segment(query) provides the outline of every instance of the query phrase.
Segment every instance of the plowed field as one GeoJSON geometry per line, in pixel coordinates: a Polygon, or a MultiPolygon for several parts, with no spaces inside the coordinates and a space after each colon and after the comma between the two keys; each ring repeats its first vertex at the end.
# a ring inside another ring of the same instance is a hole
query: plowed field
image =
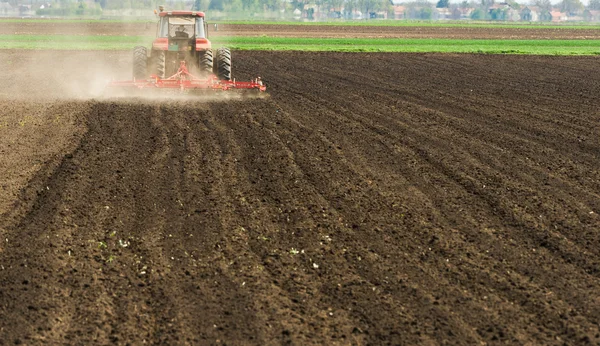
{"type": "MultiPolygon", "coordinates": [[[[341,344],[600,344],[600,80],[597,57],[490,56],[486,55],[288,53],[235,51],[235,76],[243,80],[260,74],[268,84],[269,97],[259,99],[215,100],[92,99],[88,88],[97,73],[76,62],[95,61],[91,66],[111,65],[111,72],[129,75],[129,53],[53,53],[48,75],[24,68],[1,85],[0,138],[0,344],[341,344]],[[60,74],[79,64],[69,81],[60,74]]],[[[31,67],[40,59],[30,53],[0,52],[4,72],[24,61],[31,67]]]]}

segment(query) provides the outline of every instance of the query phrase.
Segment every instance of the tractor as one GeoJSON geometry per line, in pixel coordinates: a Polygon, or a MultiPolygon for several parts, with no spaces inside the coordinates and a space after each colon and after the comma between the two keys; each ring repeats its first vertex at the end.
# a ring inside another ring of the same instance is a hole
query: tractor
{"type": "Polygon", "coordinates": [[[220,80],[230,81],[232,68],[231,53],[228,48],[219,48],[214,53],[210,42],[207,37],[208,26],[205,20],[205,13],[196,11],[167,11],[161,6],[157,14],[159,19],[157,27],[156,38],[153,42],[151,49],[141,46],[135,46],[133,53],[133,79],[144,79],[152,75],[162,79],[169,77],[178,71],[181,61],[185,61],[190,71],[205,76],[213,74],[220,80]]]}
{"type": "Polygon", "coordinates": [[[228,48],[220,48],[214,51],[207,37],[208,26],[204,19],[205,13],[197,11],[165,11],[162,5],[156,13],[159,19],[157,29],[157,34],[150,49],[143,46],[136,46],[133,51],[133,80],[121,81],[112,81],[108,86],[112,88],[131,89],[175,89],[184,92],[201,89],[217,91],[238,90],[247,90],[263,92],[267,89],[260,77],[249,81],[239,82],[232,78],[232,64],[231,53],[228,48]]]}

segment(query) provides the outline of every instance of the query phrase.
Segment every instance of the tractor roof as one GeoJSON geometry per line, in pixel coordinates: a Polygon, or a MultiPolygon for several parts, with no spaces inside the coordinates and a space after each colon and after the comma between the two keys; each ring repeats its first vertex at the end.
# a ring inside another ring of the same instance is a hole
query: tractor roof
{"type": "Polygon", "coordinates": [[[168,16],[182,16],[201,17],[205,17],[205,16],[204,12],[196,11],[164,11],[159,13],[159,16],[163,17],[168,16]]]}

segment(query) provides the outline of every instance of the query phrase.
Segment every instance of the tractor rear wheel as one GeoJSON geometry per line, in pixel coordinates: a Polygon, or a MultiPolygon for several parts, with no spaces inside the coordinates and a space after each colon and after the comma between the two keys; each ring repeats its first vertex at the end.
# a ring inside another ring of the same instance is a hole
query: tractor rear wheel
{"type": "Polygon", "coordinates": [[[231,80],[232,61],[230,49],[226,48],[219,48],[217,51],[215,60],[214,71],[215,74],[219,80],[227,80],[227,81],[231,80]]]}
{"type": "Polygon", "coordinates": [[[212,49],[207,49],[206,51],[202,52],[198,52],[198,66],[200,73],[207,74],[211,74],[213,71],[213,54],[212,49]]]}
{"type": "Polygon", "coordinates": [[[152,74],[156,75],[157,77],[162,79],[166,78],[166,55],[165,51],[160,50],[156,50],[152,52],[151,64],[152,74]]]}
{"type": "Polygon", "coordinates": [[[145,79],[148,77],[147,72],[147,48],[142,46],[136,46],[133,51],[133,79],[145,79]]]}

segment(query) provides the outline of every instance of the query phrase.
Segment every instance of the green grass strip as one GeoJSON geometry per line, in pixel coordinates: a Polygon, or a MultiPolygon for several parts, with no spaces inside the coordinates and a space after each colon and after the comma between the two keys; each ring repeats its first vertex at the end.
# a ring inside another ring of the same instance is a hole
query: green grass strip
{"type": "MultiPolygon", "coordinates": [[[[370,52],[418,52],[514,54],[559,55],[600,55],[600,40],[486,40],[448,39],[420,39],[386,38],[371,39],[365,38],[298,38],[276,37],[222,37],[216,36],[211,39],[216,46],[227,46],[233,49],[244,50],[309,51],[370,52]]],[[[0,49],[75,50],[130,50],[136,45],[150,45],[153,37],[147,36],[55,35],[0,35],[0,49]]]]}
{"type": "Polygon", "coordinates": [[[455,39],[413,39],[391,38],[372,39],[354,38],[289,38],[267,37],[231,37],[227,38],[219,38],[216,43],[222,43],[234,49],[245,50],[268,50],[323,51],[362,52],[424,52],[457,53],[522,54],[551,55],[595,55],[600,54],[600,40],[477,40],[455,39]]]}
{"type": "Polygon", "coordinates": [[[136,45],[150,45],[153,37],[145,36],[113,36],[91,35],[0,35],[0,49],[22,49],[45,50],[126,50],[131,49],[136,45]]]}

